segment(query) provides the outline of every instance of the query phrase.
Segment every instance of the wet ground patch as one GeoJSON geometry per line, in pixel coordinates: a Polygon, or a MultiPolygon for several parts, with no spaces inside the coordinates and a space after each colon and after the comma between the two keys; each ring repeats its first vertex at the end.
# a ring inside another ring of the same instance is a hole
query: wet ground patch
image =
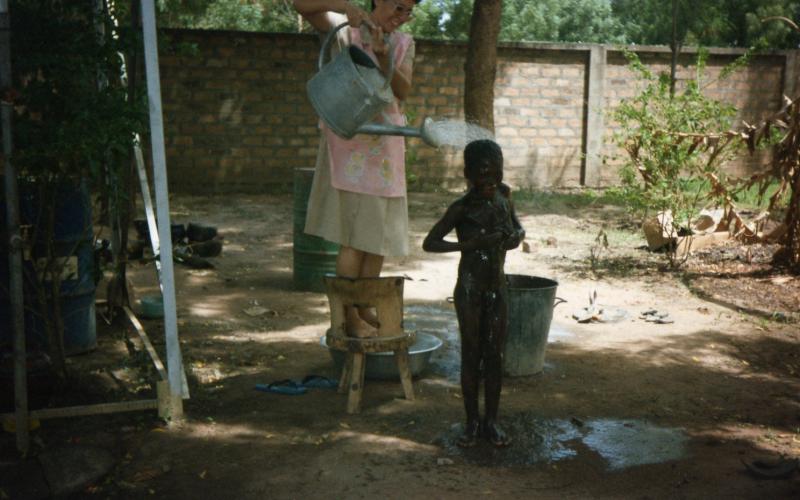
{"type": "Polygon", "coordinates": [[[502,423],[514,442],[506,448],[497,448],[484,441],[472,448],[459,448],[455,442],[463,430],[462,424],[455,424],[439,438],[439,443],[450,458],[481,466],[530,466],[552,463],[574,458],[588,449],[602,457],[608,470],[620,470],[641,465],[667,462],[684,458],[687,453],[688,438],[681,429],[660,427],[641,420],[621,419],[595,419],[584,421],[576,419],[544,419],[528,411],[504,417],[502,423]]]}

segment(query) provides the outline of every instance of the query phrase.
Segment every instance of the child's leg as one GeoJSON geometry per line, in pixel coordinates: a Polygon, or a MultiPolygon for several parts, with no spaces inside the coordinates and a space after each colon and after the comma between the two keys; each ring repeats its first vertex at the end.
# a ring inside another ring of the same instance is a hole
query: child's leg
{"type": "Polygon", "coordinates": [[[484,317],[486,321],[481,336],[481,350],[483,354],[485,383],[485,429],[486,437],[494,444],[498,446],[505,446],[511,441],[497,424],[497,420],[503,375],[503,356],[506,342],[507,330],[507,303],[505,291],[501,291],[494,294],[494,298],[485,303],[484,317]]]}
{"type": "Polygon", "coordinates": [[[473,301],[469,301],[469,297],[461,287],[457,286],[454,295],[454,300],[459,324],[461,343],[461,386],[467,420],[464,433],[459,439],[457,445],[465,447],[472,446],[476,443],[480,427],[479,404],[480,363],[481,361],[479,340],[480,316],[480,307],[473,301]]]}

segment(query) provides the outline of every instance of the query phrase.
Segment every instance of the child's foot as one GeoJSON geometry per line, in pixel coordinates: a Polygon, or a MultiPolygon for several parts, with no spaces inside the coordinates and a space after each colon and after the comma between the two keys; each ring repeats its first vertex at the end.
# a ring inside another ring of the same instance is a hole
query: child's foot
{"type": "Polygon", "coordinates": [[[456,444],[460,447],[465,448],[474,447],[477,443],[477,439],[480,433],[480,426],[479,421],[476,420],[472,421],[468,421],[465,427],[463,434],[457,439],[456,444]]]}
{"type": "Polygon", "coordinates": [[[504,447],[510,445],[512,441],[510,437],[493,421],[486,421],[484,424],[484,435],[495,447],[504,447]]]}

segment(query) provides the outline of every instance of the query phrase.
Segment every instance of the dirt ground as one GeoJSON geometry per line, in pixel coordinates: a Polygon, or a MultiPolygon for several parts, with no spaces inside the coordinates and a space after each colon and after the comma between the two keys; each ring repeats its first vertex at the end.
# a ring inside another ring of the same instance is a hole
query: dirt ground
{"type": "MultiPolygon", "coordinates": [[[[517,199],[517,209],[527,233],[527,249],[509,252],[505,272],[557,279],[557,296],[567,301],[555,308],[543,374],[505,378],[500,414],[515,443],[503,450],[484,443],[466,452],[453,445],[464,415],[458,380],[458,339],[450,297],[456,279],[457,254],[425,254],[420,247],[425,234],[455,195],[416,193],[410,196],[412,255],[388,261],[385,274],[405,276],[406,326],[427,329],[445,341],[428,371],[414,381],[416,399],[405,401],[398,381],[367,381],[360,415],[345,413],[346,397],[328,389],[314,389],[298,397],[255,391],[255,384],[315,374],[338,378],[328,352],[318,343],[329,323],[327,298],[321,293],[295,291],[292,282],[292,200],[290,195],[203,198],[175,197],[171,202],[174,221],[214,224],[224,237],[223,255],[212,260],[215,269],[195,270],[176,265],[179,330],[191,398],[185,402],[185,421],[167,426],[150,411],[45,421],[33,436],[32,462],[49,452],[80,447],[105,450],[110,470],[97,480],[76,487],[73,498],[707,498],[800,498],[800,473],[784,479],[757,479],[746,471],[743,461],[800,457],[800,332],[791,315],[800,308],[800,278],[770,272],[757,251],[721,250],[693,260],[686,273],[663,272],[664,257],[639,249],[645,242],[618,208],[541,203],[538,199],[517,199]],[[619,322],[578,324],[572,317],[595,292],[602,307],[628,314],[619,322]],[[639,318],[648,308],[669,313],[673,323],[657,324],[639,318]],[[607,250],[594,242],[601,227],[610,241],[607,250]]],[[[99,350],[72,358],[73,386],[54,395],[59,405],[152,397],[145,354],[127,355],[122,328],[99,324],[99,350]]],[[[2,474],[0,498],[45,498],[49,489],[2,474]]],[[[131,266],[131,274],[138,297],[155,291],[155,271],[151,264],[131,266]]],[[[13,435],[3,433],[0,471],[15,466],[13,435]]],[[[144,320],[145,328],[163,357],[163,331],[159,320],[144,320]]]]}

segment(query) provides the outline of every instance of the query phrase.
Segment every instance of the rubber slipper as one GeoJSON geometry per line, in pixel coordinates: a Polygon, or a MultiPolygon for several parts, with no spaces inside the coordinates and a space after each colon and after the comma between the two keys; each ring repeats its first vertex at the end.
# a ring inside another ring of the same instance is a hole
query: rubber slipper
{"type": "Polygon", "coordinates": [[[338,388],[339,382],[330,378],[318,375],[308,375],[303,379],[302,383],[301,383],[303,387],[312,388],[320,388],[325,389],[338,388]]]}
{"type": "Polygon", "coordinates": [[[295,381],[290,379],[278,381],[268,384],[256,384],[255,389],[259,391],[285,395],[301,395],[307,393],[307,388],[295,381]]]}

